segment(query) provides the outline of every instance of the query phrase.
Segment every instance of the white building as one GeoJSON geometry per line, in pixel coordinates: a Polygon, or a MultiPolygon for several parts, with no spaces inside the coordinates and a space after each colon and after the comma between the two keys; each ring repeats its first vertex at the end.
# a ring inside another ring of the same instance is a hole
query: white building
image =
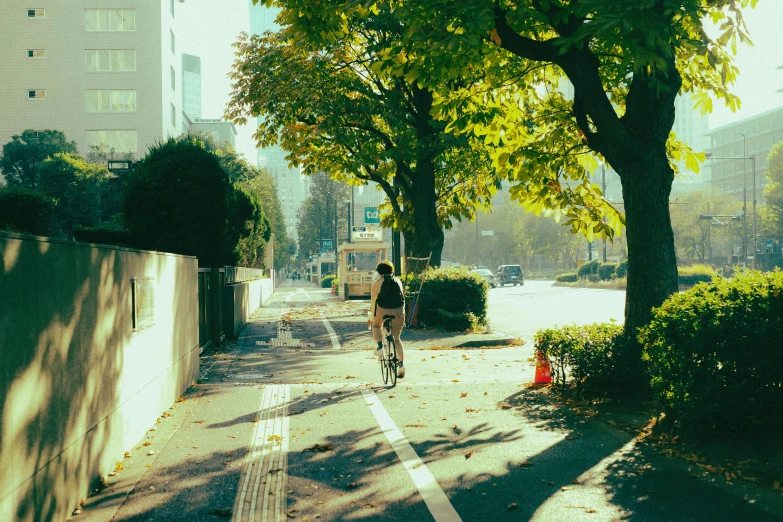
{"type": "Polygon", "coordinates": [[[187,26],[177,19],[177,6],[185,0],[38,0],[33,4],[19,0],[1,0],[0,5],[0,74],[3,98],[0,108],[0,146],[26,129],[40,130],[51,129],[62,131],[69,140],[75,140],[81,153],[87,153],[94,146],[104,146],[117,152],[131,152],[137,157],[144,156],[149,146],[168,137],[179,135],[182,127],[181,65],[182,59],[175,42],[180,28],[187,26]]]}

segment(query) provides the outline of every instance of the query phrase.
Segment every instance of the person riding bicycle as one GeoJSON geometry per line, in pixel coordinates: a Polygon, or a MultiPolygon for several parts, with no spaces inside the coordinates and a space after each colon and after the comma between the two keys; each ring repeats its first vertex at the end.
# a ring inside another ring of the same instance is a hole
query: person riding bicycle
{"type": "Polygon", "coordinates": [[[399,378],[405,377],[405,369],[403,365],[404,355],[403,347],[400,336],[405,321],[404,300],[404,288],[401,280],[394,275],[394,266],[389,260],[382,260],[375,269],[380,276],[371,286],[371,304],[370,309],[373,338],[378,343],[374,354],[380,358],[383,352],[382,337],[383,315],[393,315],[395,319],[391,320],[391,332],[395,342],[398,361],[397,365],[399,378]]]}

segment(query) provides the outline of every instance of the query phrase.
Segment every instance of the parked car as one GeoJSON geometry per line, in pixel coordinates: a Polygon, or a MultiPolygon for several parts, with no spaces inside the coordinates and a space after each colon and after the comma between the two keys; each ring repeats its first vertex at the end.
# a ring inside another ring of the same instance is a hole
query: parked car
{"type": "Polygon", "coordinates": [[[524,286],[524,277],[522,269],[519,265],[502,265],[498,267],[496,274],[497,283],[501,286],[509,284],[524,286]]]}
{"type": "Polygon", "coordinates": [[[486,280],[487,283],[493,288],[495,288],[497,284],[496,276],[489,270],[484,268],[478,268],[470,271],[477,274],[486,280]]]}

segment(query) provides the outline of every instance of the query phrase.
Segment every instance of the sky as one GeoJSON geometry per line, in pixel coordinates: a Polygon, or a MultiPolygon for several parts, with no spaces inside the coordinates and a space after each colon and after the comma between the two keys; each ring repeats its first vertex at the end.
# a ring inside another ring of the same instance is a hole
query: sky
{"type": "MultiPolygon", "coordinates": [[[[710,127],[714,128],[776,108],[783,106],[783,93],[775,93],[779,89],[783,89],[783,70],[775,70],[783,65],[783,12],[783,0],[759,0],[756,9],[748,9],[743,13],[755,48],[739,43],[736,63],[740,70],[739,78],[732,90],[742,101],[740,111],[733,113],[716,100],[710,119],[710,127]]],[[[223,0],[217,9],[215,0],[190,0],[177,6],[189,20],[193,20],[192,29],[181,38],[177,38],[183,52],[200,56],[202,60],[202,114],[204,118],[221,118],[230,93],[230,82],[227,77],[234,60],[232,45],[241,31],[249,31],[248,0],[223,0]]],[[[256,157],[255,144],[251,137],[254,129],[250,127],[238,128],[237,149],[254,163],[256,157]]]]}

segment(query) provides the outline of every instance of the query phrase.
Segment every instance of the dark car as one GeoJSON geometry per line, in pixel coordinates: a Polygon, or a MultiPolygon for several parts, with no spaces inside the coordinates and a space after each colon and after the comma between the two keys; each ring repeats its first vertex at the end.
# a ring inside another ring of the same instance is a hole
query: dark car
{"type": "Polygon", "coordinates": [[[498,267],[495,275],[498,283],[501,286],[509,284],[524,286],[524,278],[522,268],[518,265],[502,265],[498,267]]]}

